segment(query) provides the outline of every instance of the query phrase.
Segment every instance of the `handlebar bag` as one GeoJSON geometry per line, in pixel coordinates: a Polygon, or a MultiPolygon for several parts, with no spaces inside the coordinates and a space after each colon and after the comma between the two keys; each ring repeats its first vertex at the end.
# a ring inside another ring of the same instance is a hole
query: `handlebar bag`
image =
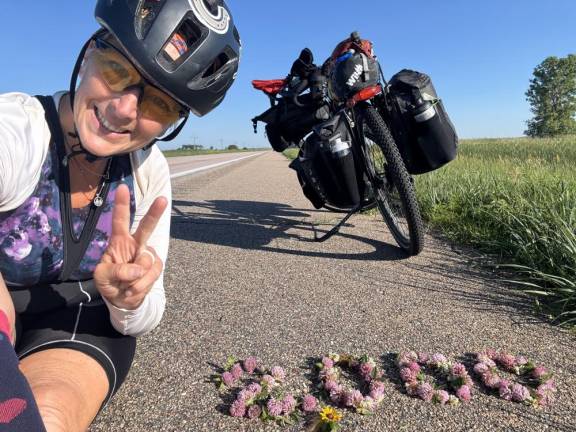
{"type": "Polygon", "coordinates": [[[261,121],[267,124],[265,128],[268,140],[275,151],[282,152],[291,145],[296,145],[309,133],[314,125],[329,117],[329,111],[327,106],[323,105],[318,106],[316,103],[312,103],[310,93],[299,97],[300,102],[304,105],[299,107],[290,100],[285,98],[280,99],[277,104],[273,106],[263,113],[252,120],[254,122],[261,121]]]}
{"type": "Polygon", "coordinates": [[[387,118],[391,131],[410,174],[420,174],[436,170],[452,160],[456,157],[458,142],[458,137],[454,126],[450,120],[442,102],[436,92],[431,79],[428,75],[415,71],[403,69],[390,79],[388,90],[387,118]]]}

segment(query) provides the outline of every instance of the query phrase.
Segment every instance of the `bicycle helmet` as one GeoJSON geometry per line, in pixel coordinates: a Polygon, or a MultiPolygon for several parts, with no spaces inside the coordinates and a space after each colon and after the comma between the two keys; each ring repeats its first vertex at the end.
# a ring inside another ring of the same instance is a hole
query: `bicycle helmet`
{"type": "Polygon", "coordinates": [[[227,5],[223,0],[98,0],[95,9],[95,16],[100,25],[115,37],[125,52],[147,79],[197,115],[202,117],[222,102],[226,92],[236,78],[239,62],[241,47],[240,38],[227,5]],[[174,54],[174,46],[178,50],[174,54]]]}

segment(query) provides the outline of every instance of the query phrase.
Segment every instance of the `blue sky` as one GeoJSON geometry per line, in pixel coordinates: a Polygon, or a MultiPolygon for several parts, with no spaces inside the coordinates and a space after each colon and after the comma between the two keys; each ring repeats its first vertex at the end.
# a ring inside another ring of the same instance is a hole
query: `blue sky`
{"type": "MultiPolygon", "coordinates": [[[[193,142],[218,147],[235,143],[240,146],[268,146],[261,129],[258,135],[253,134],[250,119],[268,107],[267,97],[251,88],[251,79],[283,78],[302,48],[309,46],[320,64],[330,54],[335,45],[355,29],[372,41],[387,79],[402,68],[416,69],[430,75],[461,138],[521,136],[531,115],[524,95],[534,68],[548,56],[565,56],[576,51],[576,0],[479,1],[463,0],[413,0],[409,1],[367,0],[354,2],[339,0],[303,1],[228,0],[243,41],[243,55],[237,81],[220,107],[203,118],[193,118],[175,141],[161,147],[170,148],[193,142]]],[[[2,6],[2,24],[0,28],[0,77],[0,92],[20,91],[32,94],[49,94],[68,87],[70,73],[81,45],[98,28],[93,17],[94,0],[25,1],[4,0],[2,6]]]]}

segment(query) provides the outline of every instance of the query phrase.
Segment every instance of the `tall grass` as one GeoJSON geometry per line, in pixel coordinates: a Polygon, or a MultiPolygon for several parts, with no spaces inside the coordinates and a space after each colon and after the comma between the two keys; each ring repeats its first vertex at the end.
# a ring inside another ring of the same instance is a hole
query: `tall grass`
{"type": "Polygon", "coordinates": [[[458,159],[439,171],[416,177],[416,189],[425,219],[453,240],[473,246],[487,253],[494,254],[517,275],[514,281],[537,299],[537,303],[551,316],[560,322],[576,323],[576,136],[556,139],[492,139],[463,141],[460,146],[458,159]]]}

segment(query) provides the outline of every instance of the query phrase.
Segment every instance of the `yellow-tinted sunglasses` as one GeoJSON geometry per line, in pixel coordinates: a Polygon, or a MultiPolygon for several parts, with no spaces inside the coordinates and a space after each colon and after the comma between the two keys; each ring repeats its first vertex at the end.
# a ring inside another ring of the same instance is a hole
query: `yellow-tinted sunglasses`
{"type": "Polygon", "coordinates": [[[173,123],[185,116],[185,111],[181,104],[146,80],[126,57],[114,46],[101,39],[95,39],[96,47],[93,54],[94,63],[99,74],[113,92],[121,92],[132,87],[138,87],[142,89],[139,99],[139,109],[142,116],[148,119],[154,120],[166,125],[173,123]]]}

